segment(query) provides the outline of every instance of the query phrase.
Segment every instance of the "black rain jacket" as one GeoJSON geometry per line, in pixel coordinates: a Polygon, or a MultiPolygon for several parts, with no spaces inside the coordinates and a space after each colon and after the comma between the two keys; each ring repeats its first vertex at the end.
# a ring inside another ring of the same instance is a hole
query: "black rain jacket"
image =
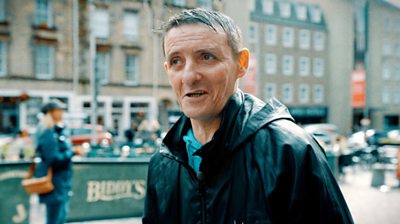
{"type": "Polygon", "coordinates": [[[162,223],[167,224],[210,224],[301,223],[307,224],[318,223],[331,224],[353,223],[351,215],[335,179],[330,170],[324,152],[315,139],[306,134],[304,130],[295,124],[286,107],[276,100],[270,100],[267,104],[251,95],[237,91],[227,103],[222,113],[222,122],[212,140],[195,153],[203,157],[198,174],[188,165],[186,147],[183,137],[191,127],[190,120],[184,116],[174,125],[164,140],[165,147],[152,157],[149,165],[147,191],[143,223],[148,224],[162,223]]]}

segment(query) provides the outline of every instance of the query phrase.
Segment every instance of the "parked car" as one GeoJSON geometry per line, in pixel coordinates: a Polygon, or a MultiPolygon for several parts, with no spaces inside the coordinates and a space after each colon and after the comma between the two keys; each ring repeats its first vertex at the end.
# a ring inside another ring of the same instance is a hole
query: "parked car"
{"type": "MultiPolygon", "coordinates": [[[[71,142],[75,145],[81,145],[86,144],[91,142],[92,132],[92,126],[90,125],[84,125],[84,126],[68,128],[69,133],[71,140],[71,142]]],[[[97,137],[97,143],[102,146],[108,146],[113,143],[112,134],[104,129],[102,126],[97,126],[97,134],[96,139],[97,137]]]]}
{"type": "Polygon", "coordinates": [[[332,124],[324,123],[319,123],[317,124],[308,124],[303,126],[306,132],[314,136],[318,141],[322,142],[323,145],[330,147],[333,143],[332,141],[336,139],[339,135],[338,129],[336,125],[332,124]]]}

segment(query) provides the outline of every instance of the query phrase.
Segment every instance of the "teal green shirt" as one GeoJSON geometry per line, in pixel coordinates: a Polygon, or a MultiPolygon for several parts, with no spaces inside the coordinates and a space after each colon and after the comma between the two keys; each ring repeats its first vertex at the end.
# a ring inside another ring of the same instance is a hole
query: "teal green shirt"
{"type": "Polygon", "coordinates": [[[186,144],[186,148],[188,156],[188,161],[189,165],[193,168],[196,173],[200,172],[199,171],[200,164],[202,160],[202,158],[201,157],[197,155],[193,155],[195,152],[199,150],[202,146],[202,144],[198,142],[193,133],[192,129],[189,129],[187,133],[183,138],[186,144]]]}

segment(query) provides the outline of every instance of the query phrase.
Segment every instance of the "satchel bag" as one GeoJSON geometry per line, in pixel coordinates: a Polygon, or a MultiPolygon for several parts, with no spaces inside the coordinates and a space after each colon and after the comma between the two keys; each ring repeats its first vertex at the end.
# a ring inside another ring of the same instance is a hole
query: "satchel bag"
{"type": "Polygon", "coordinates": [[[35,163],[32,163],[30,166],[27,177],[23,180],[22,181],[22,185],[27,193],[32,194],[32,193],[37,194],[44,194],[52,192],[54,190],[54,186],[52,182],[52,178],[53,172],[51,167],[48,168],[48,171],[46,176],[38,178],[37,177],[33,177],[35,168],[35,163]]]}

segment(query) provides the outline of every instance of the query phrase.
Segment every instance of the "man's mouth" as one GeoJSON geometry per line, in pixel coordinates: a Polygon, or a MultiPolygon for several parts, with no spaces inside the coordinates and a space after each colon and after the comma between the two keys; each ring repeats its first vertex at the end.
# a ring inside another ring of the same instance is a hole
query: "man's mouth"
{"type": "Polygon", "coordinates": [[[194,91],[196,92],[191,92],[186,94],[185,96],[190,97],[199,97],[207,93],[204,91],[194,91]]]}

